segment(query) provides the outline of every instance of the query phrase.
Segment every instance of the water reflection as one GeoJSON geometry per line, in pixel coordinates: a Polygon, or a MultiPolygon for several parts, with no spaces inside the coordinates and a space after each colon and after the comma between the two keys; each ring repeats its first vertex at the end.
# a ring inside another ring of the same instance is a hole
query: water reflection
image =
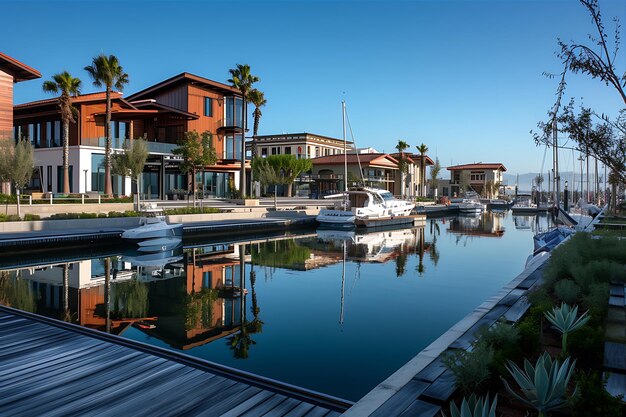
{"type": "Polygon", "coordinates": [[[42,254],[35,258],[0,262],[0,303],[152,344],[186,351],[192,355],[351,399],[360,397],[519,273],[527,255],[532,251],[532,231],[544,226],[545,218],[486,213],[479,216],[429,219],[424,227],[363,233],[323,231],[299,236],[261,237],[238,243],[187,244],[184,249],[148,254],[110,249],[80,258],[75,252],[64,256],[42,254]],[[389,343],[392,334],[403,334],[403,343],[389,343]],[[385,329],[384,334],[377,334],[376,329],[385,329]]]}

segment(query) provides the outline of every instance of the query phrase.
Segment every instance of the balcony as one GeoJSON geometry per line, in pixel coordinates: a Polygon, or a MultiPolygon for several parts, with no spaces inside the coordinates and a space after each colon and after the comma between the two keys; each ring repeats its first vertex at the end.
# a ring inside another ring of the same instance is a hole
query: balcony
{"type": "MultiPolygon", "coordinates": [[[[171,143],[165,143],[146,140],[150,154],[173,155],[173,150],[179,146],[171,143]]],[[[80,141],[82,146],[90,146],[102,148],[105,148],[106,144],[106,138],[101,137],[99,138],[84,138],[80,141]]],[[[113,150],[122,150],[125,143],[129,141],[128,139],[118,138],[112,138],[112,141],[111,145],[113,150]]]]}
{"type": "Polygon", "coordinates": [[[217,132],[222,132],[227,131],[231,132],[240,133],[244,130],[242,128],[243,122],[240,120],[235,120],[232,118],[227,118],[223,119],[219,119],[217,125],[217,132]]]}

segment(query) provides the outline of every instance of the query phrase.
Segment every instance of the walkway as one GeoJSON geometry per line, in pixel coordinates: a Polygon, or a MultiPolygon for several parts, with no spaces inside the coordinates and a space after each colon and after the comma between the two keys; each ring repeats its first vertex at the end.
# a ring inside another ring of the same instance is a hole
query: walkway
{"type": "Polygon", "coordinates": [[[285,384],[174,352],[47,318],[0,306],[0,415],[40,416],[85,415],[112,416],[126,415],[139,416],[308,416],[336,416],[352,404],[339,399],[285,384]]]}

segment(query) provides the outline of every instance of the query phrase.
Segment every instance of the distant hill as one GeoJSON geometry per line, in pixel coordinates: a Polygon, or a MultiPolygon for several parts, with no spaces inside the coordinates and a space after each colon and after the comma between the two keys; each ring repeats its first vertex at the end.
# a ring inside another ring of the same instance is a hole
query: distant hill
{"type": "MultiPolygon", "coordinates": [[[[538,173],[527,173],[519,175],[519,181],[518,186],[520,192],[529,192],[532,188],[532,183],[535,177],[537,177],[538,173]]],[[[573,190],[572,177],[572,171],[561,172],[561,189],[563,189],[565,181],[569,181],[569,189],[573,190]]],[[[504,173],[503,177],[508,186],[515,186],[517,179],[517,175],[504,173]]],[[[548,184],[547,172],[543,174],[544,180],[542,187],[543,191],[547,190],[548,184]]],[[[575,180],[575,187],[576,189],[580,188],[580,173],[577,173],[575,180]]],[[[593,187],[594,175],[591,173],[590,178],[591,187],[593,187]]],[[[599,176],[600,181],[604,181],[601,173],[599,176]]],[[[585,182],[584,186],[586,187],[586,173],[583,179],[585,182]]],[[[552,182],[549,188],[553,187],[552,182]]]]}

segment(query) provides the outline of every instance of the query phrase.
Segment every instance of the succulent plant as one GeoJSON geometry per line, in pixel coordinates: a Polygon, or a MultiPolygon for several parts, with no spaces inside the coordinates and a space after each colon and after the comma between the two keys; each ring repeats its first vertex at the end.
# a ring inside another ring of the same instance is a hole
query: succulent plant
{"type": "Polygon", "coordinates": [[[563,408],[571,397],[575,397],[577,389],[568,397],[567,392],[567,387],[575,366],[575,360],[570,364],[570,357],[566,358],[562,364],[557,360],[553,361],[546,351],[537,361],[534,367],[528,360],[524,360],[524,370],[520,369],[515,363],[509,361],[507,368],[521,389],[521,395],[515,392],[510,386],[507,381],[503,379],[506,390],[514,397],[536,409],[539,413],[539,417],[545,416],[547,412],[563,408]]]}
{"type": "Polygon", "coordinates": [[[554,307],[551,312],[546,312],[545,315],[555,329],[562,333],[562,350],[565,354],[567,346],[567,338],[568,334],[578,329],[587,323],[590,318],[587,312],[583,313],[577,320],[578,306],[570,307],[567,303],[562,303],[560,307],[554,307]]]}
{"type": "Polygon", "coordinates": [[[497,404],[497,394],[491,403],[488,394],[486,398],[478,397],[472,393],[468,400],[465,396],[462,401],[460,410],[453,401],[450,404],[450,409],[451,417],[495,417],[495,413],[497,404]]]}

